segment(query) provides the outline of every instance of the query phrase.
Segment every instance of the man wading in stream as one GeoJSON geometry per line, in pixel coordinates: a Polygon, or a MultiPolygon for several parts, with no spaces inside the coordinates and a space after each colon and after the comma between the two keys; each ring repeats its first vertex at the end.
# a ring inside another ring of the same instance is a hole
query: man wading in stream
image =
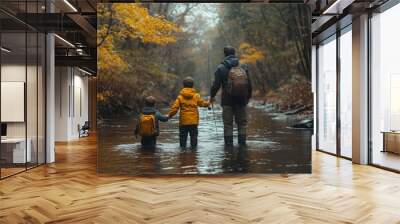
{"type": "Polygon", "coordinates": [[[233,123],[234,119],[238,127],[238,142],[241,146],[246,144],[247,113],[247,105],[252,94],[252,88],[247,66],[239,64],[239,59],[236,57],[234,48],[230,46],[225,46],[224,51],[225,59],[217,68],[210,94],[211,98],[210,101],[212,104],[215,100],[215,96],[222,86],[221,104],[223,111],[224,134],[225,146],[233,146],[233,123]]]}

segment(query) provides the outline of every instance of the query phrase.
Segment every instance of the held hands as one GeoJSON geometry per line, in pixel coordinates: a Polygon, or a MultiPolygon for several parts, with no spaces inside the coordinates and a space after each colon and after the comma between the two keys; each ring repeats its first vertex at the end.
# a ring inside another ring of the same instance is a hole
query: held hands
{"type": "Polygon", "coordinates": [[[208,109],[211,110],[211,108],[213,108],[215,100],[214,96],[213,98],[212,96],[209,100],[209,105],[208,109]]]}
{"type": "Polygon", "coordinates": [[[210,110],[212,109],[212,104],[210,99],[208,102],[208,104],[207,109],[210,110]]]}
{"type": "Polygon", "coordinates": [[[209,101],[209,102],[212,106],[215,101],[215,98],[213,97],[211,97],[209,101]]]}

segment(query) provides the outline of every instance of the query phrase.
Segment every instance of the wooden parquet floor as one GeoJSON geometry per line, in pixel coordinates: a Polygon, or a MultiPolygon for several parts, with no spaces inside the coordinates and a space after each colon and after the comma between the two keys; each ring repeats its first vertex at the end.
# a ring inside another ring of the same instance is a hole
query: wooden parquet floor
{"type": "Polygon", "coordinates": [[[368,166],[351,165],[351,162],[318,152],[313,152],[313,175],[246,175],[222,177],[137,177],[98,175],[96,171],[96,143],[94,138],[87,139],[66,144],[57,144],[57,163],[40,167],[7,179],[0,181],[0,223],[173,223],[316,223],[400,223],[400,175],[368,166]]]}

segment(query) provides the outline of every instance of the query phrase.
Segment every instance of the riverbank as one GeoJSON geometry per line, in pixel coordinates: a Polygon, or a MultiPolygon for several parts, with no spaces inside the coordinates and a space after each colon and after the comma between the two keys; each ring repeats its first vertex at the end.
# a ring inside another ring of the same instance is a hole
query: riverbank
{"type": "Polygon", "coordinates": [[[309,129],[313,129],[313,107],[311,106],[303,105],[290,110],[289,109],[283,110],[278,104],[274,103],[269,103],[266,101],[259,98],[250,101],[249,105],[250,107],[262,110],[266,112],[275,119],[284,119],[289,120],[289,127],[296,128],[309,129]]]}
{"type": "Polygon", "coordinates": [[[300,76],[293,76],[291,79],[284,82],[277,88],[262,92],[258,91],[254,92],[251,106],[264,110],[271,114],[276,114],[280,117],[285,117],[294,120],[293,128],[313,128],[313,107],[314,109],[313,95],[311,89],[311,84],[309,80],[300,76]]]}

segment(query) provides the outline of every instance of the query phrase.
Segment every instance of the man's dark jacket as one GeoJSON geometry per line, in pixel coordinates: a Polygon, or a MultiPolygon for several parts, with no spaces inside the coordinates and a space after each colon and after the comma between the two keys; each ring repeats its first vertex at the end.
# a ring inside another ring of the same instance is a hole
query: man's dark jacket
{"type": "Polygon", "coordinates": [[[210,93],[211,97],[215,97],[219,89],[222,87],[221,106],[245,106],[248,102],[252,95],[252,87],[248,70],[246,65],[240,65],[246,72],[249,81],[248,90],[247,96],[239,97],[232,97],[227,93],[226,89],[230,68],[234,67],[239,65],[239,59],[234,55],[228,55],[224,60],[218,67],[214,75],[214,81],[210,93]]]}

